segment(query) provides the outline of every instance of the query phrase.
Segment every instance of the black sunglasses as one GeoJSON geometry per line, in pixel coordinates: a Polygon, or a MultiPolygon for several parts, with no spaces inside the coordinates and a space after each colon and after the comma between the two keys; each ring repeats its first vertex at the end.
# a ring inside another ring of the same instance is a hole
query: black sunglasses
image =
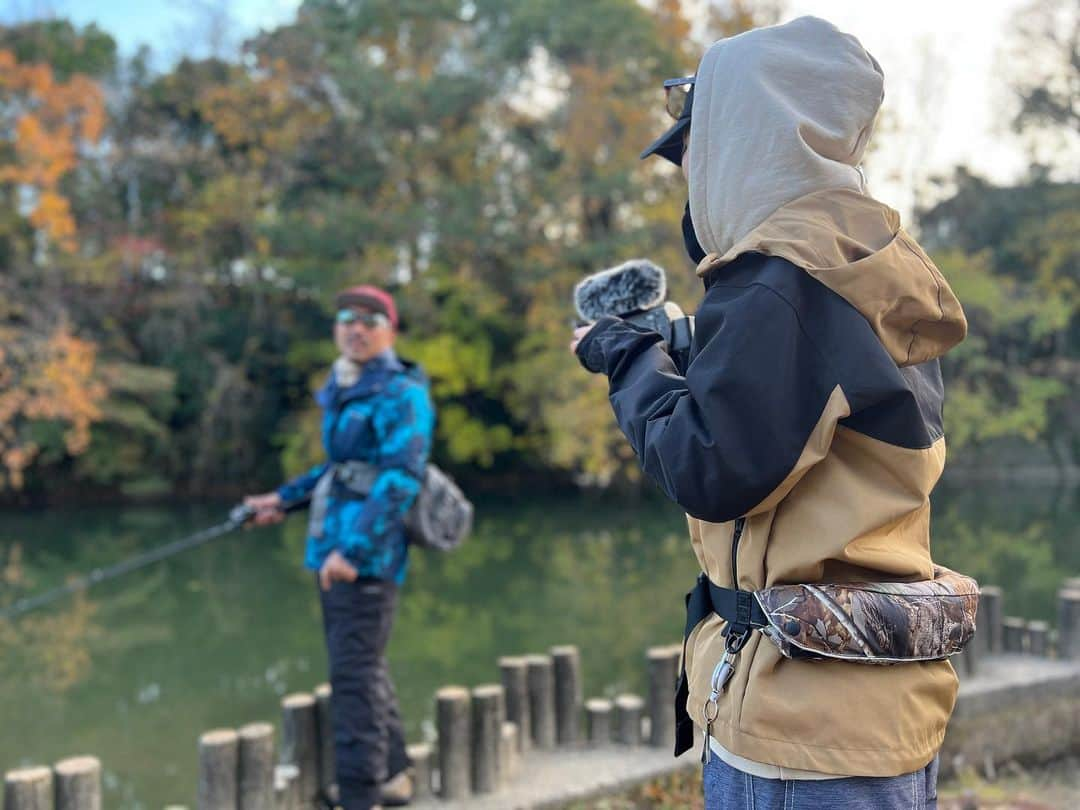
{"type": "Polygon", "coordinates": [[[665,109],[673,119],[678,120],[684,113],[689,94],[695,83],[695,76],[684,77],[668,79],[663,82],[663,86],[665,94],[665,109]]]}

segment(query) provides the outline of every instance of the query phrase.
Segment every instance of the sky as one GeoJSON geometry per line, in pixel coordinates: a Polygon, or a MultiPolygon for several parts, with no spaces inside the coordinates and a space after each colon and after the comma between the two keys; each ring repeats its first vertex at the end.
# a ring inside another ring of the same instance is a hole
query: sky
{"type": "Polygon", "coordinates": [[[1026,0],[906,0],[899,2],[836,0],[788,0],[784,20],[810,13],[829,20],[848,33],[854,34],[878,61],[885,72],[885,103],[875,138],[877,151],[868,158],[867,174],[874,195],[906,212],[911,209],[917,179],[948,171],[959,163],[999,183],[1009,183],[1027,168],[1027,157],[1009,129],[1011,99],[1008,88],[1008,66],[1004,51],[1010,19],[1026,0]]]}
{"type": "MultiPolygon", "coordinates": [[[[821,16],[857,37],[882,65],[886,78],[886,97],[875,149],[866,162],[871,192],[908,216],[917,200],[915,191],[929,175],[944,174],[960,163],[996,182],[1009,183],[1027,167],[1026,155],[1008,129],[1007,65],[1002,51],[1010,18],[1026,0],[905,0],[899,3],[868,0],[786,0],[783,20],[806,14],[821,16]]],[[[227,40],[234,44],[264,28],[271,28],[291,18],[300,0],[68,0],[0,0],[0,22],[14,22],[52,15],[68,17],[81,24],[95,22],[118,40],[122,54],[129,55],[144,41],[168,64],[186,52],[205,53],[207,18],[229,19],[227,40]]]]}
{"type": "Polygon", "coordinates": [[[290,19],[299,5],[299,0],[0,0],[0,20],[6,23],[52,16],[68,18],[80,24],[95,23],[117,39],[122,55],[132,55],[141,43],[146,43],[169,64],[185,53],[196,51],[206,43],[200,41],[204,34],[205,22],[208,17],[227,15],[232,38],[236,43],[263,28],[271,28],[290,19]]]}

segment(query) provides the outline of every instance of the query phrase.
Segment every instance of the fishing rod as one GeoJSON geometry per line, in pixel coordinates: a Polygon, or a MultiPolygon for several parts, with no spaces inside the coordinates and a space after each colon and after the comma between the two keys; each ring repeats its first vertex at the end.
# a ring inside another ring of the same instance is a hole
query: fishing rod
{"type": "MultiPolygon", "coordinates": [[[[0,620],[9,620],[105,581],[127,574],[208,542],[242,527],[257,513],[255,509],[241,503],[230,510],[226,521],[188,536],[136,555],[112,565],[96,568],[84,575],[69,580],[65,584],[16,601],[5,608],[0,608],[0,620]]],[[[310,500],[306,498],[283,504],[281,510],[287,513],[306,507],[310,500]]]]}

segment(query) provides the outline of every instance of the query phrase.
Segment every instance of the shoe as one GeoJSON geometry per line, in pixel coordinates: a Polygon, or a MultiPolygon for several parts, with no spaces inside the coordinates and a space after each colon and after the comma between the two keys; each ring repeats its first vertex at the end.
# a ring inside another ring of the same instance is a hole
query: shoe
{"type": "MultiPolygon", "coordinates": [[[[321,791],[317,799],[316,806],[319,810],[344,810],[338,803],[337,796],[338,790],[336,784],[330,786],[327,790],[321,791]]],[[[370,806],[369,810],[384,810],[384,806],[380,804],[370,806]]]]}
{"type": "Polygon", "coordinates": [[[381,791],[381,802],[387,807],[398,807],[410,804],[414,795],[414,787],[412,775],[408,770],[403,770],[383,784],[381,791]]]}

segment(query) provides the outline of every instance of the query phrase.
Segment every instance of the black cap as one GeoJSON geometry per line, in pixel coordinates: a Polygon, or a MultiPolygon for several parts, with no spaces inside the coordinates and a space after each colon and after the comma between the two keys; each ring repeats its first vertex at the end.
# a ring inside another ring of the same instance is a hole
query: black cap
{"type": "Polygon", "coordinates": [[[694,87],[689,90],[683,111],[673,126],[652,143],[647,149],[642,152],[640,158],[643,159],[654,154],[658,155],[677,165],[681,165],[684,148],[684,141],[686,132],[690,126],[694,87]]]}

